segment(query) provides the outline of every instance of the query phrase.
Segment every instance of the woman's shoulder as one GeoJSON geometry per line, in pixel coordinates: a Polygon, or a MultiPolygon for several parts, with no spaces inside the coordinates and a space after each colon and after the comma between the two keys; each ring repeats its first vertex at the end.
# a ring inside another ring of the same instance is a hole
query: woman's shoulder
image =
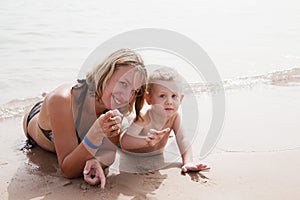
{"type": "Polygon", "coordinates": [[[64,84],[59,86],[49,93],[47,95],[45,98],[45,103],[49,106],[57,106],[62,107],[62,105],[71,104],[71,92],[72,84],[64,84]]]}

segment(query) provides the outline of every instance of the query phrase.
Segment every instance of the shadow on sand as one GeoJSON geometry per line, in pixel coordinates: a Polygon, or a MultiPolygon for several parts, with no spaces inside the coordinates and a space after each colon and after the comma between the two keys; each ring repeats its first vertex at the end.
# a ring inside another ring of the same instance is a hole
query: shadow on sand
{"type": "MultiPolygon", "coordinates": [[[[140,173],[117,171],[112,167],[108,173],[105,190],[100,190],[99,186],[91,186],[84,182],[83,178],[71,179],[66,179],[63,177],[58,165],[56,155],[45,151],[37,147],[33,148],[25,151],[20,151],[23,157],[24,162],[20,164],[16,172],[12,178],[8,187],[8,199],[12,200],[17,199],[83,199],[122,199],[122,197],[128,199],[147,199],[155,196],[155,192],[167,178],[167,174],[163,174],[158,170],[148,170],[148,172],[140,173]]],[[[120,159],[127,162],[120,162],[118,166],[125,166],[133,169],[133,166],[137,167],[136,162],[128,158],[120,159]]],[[[153,165],[157,164],[159,159],[162,163],[164,161],[160,156],[155,160],[151,161],[153,165]]],[[[167,165],[167,167],[179,167],[179,165],[175,163],[176,164],[167,165]]],[[[140,167],[146,164],[145,162],[140,162],[140,167]]],[[[147,158],[149,164],[151,159],[147,158]]]]}

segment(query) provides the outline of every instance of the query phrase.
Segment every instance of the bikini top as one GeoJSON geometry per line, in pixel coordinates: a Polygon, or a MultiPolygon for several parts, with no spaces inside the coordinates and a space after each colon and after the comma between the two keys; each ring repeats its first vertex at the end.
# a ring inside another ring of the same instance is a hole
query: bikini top
{"type": "MultiPolygon", "coordinates": [[[[74,86],[73,86],[71,90],[73,95],[72,94],[72,99],[73,103],[77,104],[78,108],[78,112],[75,123],[76,131],[77,136],[79,144],[81,142],[81,138],[80,138],[78,133],[77,131],[80,126],[81,119],[84,102],[86,96],[88,91],[88,86],[85,79],[78,79],[77,82],[78,83],[74,86]],[[77,91],[79,91],[79,95],[78,98],[76,98],[78,94],[77,93],[76,95],[77,91]]],[[[74,109],[74,105],[72,105],[72,109],[74,109]]]]}
{"type": "MultiPolygon", "coordinates": [[[[85,80],[77,80],[78,83],[74,86],[72,88],[72,101],[73,99],[72,109],[76,109],[75,108],[73,104],[76,104],[78,107],[78,112],[75,123],[76,133],[78,140],[79,144],[81,141],[81,139],[77,131],[80,125],[82,113],[83,106],[86,95],[88,91],[88,86],[85,80]],[[78,90],[79,94],[77,94],[77,92],[78,90]],[[78,95],[78,99],[77,97],[78,95]]],[[[41,101],[36,104],[29,115],[27,120],[27,124],[28,124],[30,119],[36,114],[40,111],[41,106],[43,102],[44,101],[41,101]]],[[[47,130],[43,129],[38,123],[39,130],[40,129],[45,136],[51,141],[54,142],[52,130],[47,130]]]]}
{"type": "MultiPolygon", "coordinates": [[[[78,107],[77,111],[78,110],[76,119],[75,123],[76,131],[79,143],[81,142],[81,138],[80,138],[78,133],[77,130],[79,130],[82,114],[85,98],[88,92],[88,86],[85,79],[78,79],[77,82],[78,82],[76,85],[72,87],[72,100],[73,104],[72,105],[72,109],[76,110],[76,106],[78,107]]],[[[106,109],[105,109],[102,114],[104,114],[108,111],[110,110],[106,109]]],[[[75,119],[75,115],[73,112],[74,117],[75,119]]]]}

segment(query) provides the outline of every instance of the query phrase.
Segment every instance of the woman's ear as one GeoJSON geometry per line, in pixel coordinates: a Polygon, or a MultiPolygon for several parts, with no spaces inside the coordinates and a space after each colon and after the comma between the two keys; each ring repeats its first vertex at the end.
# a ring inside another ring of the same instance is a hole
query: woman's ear
{"type": "Polygon", "coordinates": [[[151,98],[149,93],[147,93],[149,92],[145,93],[145,99],[148,105],[151,105],[151,98]]]}

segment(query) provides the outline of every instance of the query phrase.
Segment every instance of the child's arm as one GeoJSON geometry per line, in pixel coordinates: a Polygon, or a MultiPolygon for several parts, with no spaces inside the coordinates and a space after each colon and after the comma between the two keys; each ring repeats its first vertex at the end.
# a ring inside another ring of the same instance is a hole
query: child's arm
{"type": "Polygon", "coordinates": [[[181,124],[181,120],[179,115],[178,114],[174,122],[173,129],[176,137],[176,141],[180,151],[182,158],[183,165],[182,166],[182,172],[195,171],[205,170],[209,170],[210,169],[207,165],[201,164],[194,164],[193,161],[193,155],[192,150],[191,141],[188,141],[183,128],[181,124]]]}
{"type": "Polygon", "coordinates": [[[173,130],[176,137],[176,141],[180,151],[182,158],[183,165],[185,164],[193,161],[193,157],[191,148],[190,147],[191,145],[189,141],[187,141],[187,137],[185,135],[183,127],[181,125],[181,120],[179,114],[176,117],[175,121],[174,119],[173,130]]]}
{"type": "Polygon", "coordinates": [[[121,149],[129,151],[133,151],[149,147],[151,147],[158,143],[165,133],[169,132],[171,130],[168,128],[158,131],[159,130],[150,129],[148,135],[146,136],[141,136],[140,134],[144,127],[135,122],[130,125],[126,132],[122,135],[121,136],[120,141],[121,149]]]}
{"type": "Polygon", "coordinates": [[[133,122],[128,128],[125,133],[121,135],[120,140],[120,144],[122,149],[128,151],[143,147],[144,147],[147,145],[146,136],[139,136],[143,129],[143,127],[139,125],[135,122],[133,122]]]}

